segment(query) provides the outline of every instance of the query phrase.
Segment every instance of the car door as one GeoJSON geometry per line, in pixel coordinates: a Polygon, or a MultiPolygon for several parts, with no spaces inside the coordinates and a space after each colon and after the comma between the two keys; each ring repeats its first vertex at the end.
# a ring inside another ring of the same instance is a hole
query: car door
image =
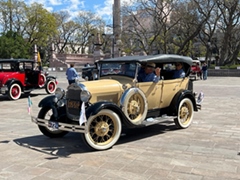
{"type": "Polygon", "coordinates": [[[162,83],[162,94],[160,104],[160,108],[168,107],[170,104],[172,100],[176,93],[180,91],[182,89],[187,89],[188,82],[188,78],[186,77],[184,78],[180,78],[167,80],[163,80],[162,83]]]}
{"type": "Polygon", "coordinates": [[[137,87],[142,90],[145,95],[146,98],[148,103],[148,110],[159,108],[160,103],[162,94],[163,87],[162,84],[163,83],[161,80],[157,83],[151,82],[141,82],[137,83],[137,87]]]}

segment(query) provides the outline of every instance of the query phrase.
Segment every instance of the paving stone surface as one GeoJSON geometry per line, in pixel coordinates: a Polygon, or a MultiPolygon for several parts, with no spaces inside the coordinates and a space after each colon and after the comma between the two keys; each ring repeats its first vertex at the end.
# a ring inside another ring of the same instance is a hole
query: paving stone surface
{"type": "MultiPolygon", "coordinates": [[[[132,130],[128,130],[122,135],[117,144],[110,149],[105,151],[95,151],[91,152],[87,151],[78,133],[70,133],[63,138],[55,139],[48,138],[41,134],[37,126],[31,122],[30,117],[27,112],[27,96],[24,96],[20,99],[16,101],[10,101],[4,96],[0,95],[0,179],[19,180],[73,180],[86,179],[97,180],[101,179],[112,180],[157,180],[161,179],[165,180],[240,180],[240,78],[236,77],[210,77],[205,81],[194,81],[194,90],[198,92],[203,91],[205,95],[201,112],[195,112],[193,124],[187,129],[179,130],[176,129],[173,122],[168,122],[140,129],[132,130]]],[[[31,97],[33,104],[33,114],[38,113],[39,109],[37,106],[38,102],[47,95],[44,90],[36,90],[31,93],[31,97]]],[[[53,72],[57,75],[60,87],[67,88],[67,82],[64,73],[53,72]]]]}

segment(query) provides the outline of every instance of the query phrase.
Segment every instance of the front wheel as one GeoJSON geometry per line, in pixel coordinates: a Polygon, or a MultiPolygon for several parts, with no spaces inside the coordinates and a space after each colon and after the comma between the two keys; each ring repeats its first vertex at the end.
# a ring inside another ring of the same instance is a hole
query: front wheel
{"type": "MultiPolygon", "coordinates": [[[[52,138],[59,138],[64,136],[68,133],[67,131],[57,130],[43,126],[39,126],[41,125],[38,126],[40,131],[46,136],[52,138]]],[[[50,107],[43,107],[40,111],[38,115],[38,118],[43,119],[49,120],[50,122],[53,113],[52,112],[52,111],[50,107]]]]}
{"type": "Polygon", "coordinates": [[[182,99],[179,105],[178,110],[178,116],[175,120],[174,118],[175,125],[179,128],[183,128],[182,129],[188,128],[191,124],[192,123],[194,110],[193,109],[193,105],[192,101],[188,98],[183,98],[185,99],[182,99]]]}
{"type": "Polygon", "coordinates": [[[52,94],[55,93],[57,86],[55,80],[51,80],[47,81],[45,89],[48,94],[52,94]]]}
{"type": "Polygon", "coordinates": [[[18,85],[20,84],[15,84],[17,83],[13,84],[12,84],[9,89],[8,94],[9,99],[14,100],[16,100],[20,98],[22,91],[20,86],[18,85]]]}
{"type": "Polygon", "coordinates": [[[121,134],[122,127],[121,125],[121,121],[118,115],[114,112],[110,110],[106,109],[102,110],[97,114],[89,118],[86,125],[87,127],[87,131],[83,134],[82,135],[83,139],[87,146],[91,148],[91,149],[100,150],[105,150],[111,148],[118,140],[121,134]]]}

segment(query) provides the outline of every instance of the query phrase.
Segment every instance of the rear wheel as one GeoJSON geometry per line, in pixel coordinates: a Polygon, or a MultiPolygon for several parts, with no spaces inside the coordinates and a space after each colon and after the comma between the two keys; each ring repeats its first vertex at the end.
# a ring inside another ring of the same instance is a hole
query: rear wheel
{"type": "Polygon", "coordinates": [[[194,108],[193,110],[193,105],[192,101],[188,98],[183,98],[185,99],[182,99],[179,105],[178,110],[178,116],[175,120],[174,118],[175,125],[179,128],[183,128],[181,129],[187,128],[191,125],[193,118],[194,108]]]}
{"type": "MultiPolygon", "coordinates": [[[[40,131],[46,136],[52,138],[59,138],[64,136],[68,133],[67,131],[57,130],[43,126],[38,125],[40,131]]],[[[38,115],[38,118],[43,119],[49,120],[50,122],[53,112],[52,114],[52,109],[49,107],[43,107],[40,111],[38,115]]]]}
{"type": "Polygon", "coordinates": [[[40,74],[39,81],[39,86],[41,89],[44,85],[46,81],[46,78],[44,74],[40,74]]]}
{"type": "Polygon", "coordinates": [[[120,136],[122,128],[120,119],[118,115],[114,112],[110,110],[106,109],[102,110],[97,114],[89,118],[86,125],[87,129],[86,133],[82,134],[83,139],[87,146],[91,148],[91,149],[100,150],[105,150],[111,148],[118,140],[120,136]]]}
{"type": "Polygon", "coordinates": [[[56,92],[55,91],[57,87],[55,80],[49,80],[46,84],[46,85],[45,89],[48,94],[52,94],[56,92]]]}
{"type": "Polygon", "coordinates": [[[8,94],[9,99],[14,100],[16,100],[20,98],[22,91],[20,86],[18,85],[20,84],[15,84],[17,83],[13,84],[12,84],[9,89],[8,94]]]}

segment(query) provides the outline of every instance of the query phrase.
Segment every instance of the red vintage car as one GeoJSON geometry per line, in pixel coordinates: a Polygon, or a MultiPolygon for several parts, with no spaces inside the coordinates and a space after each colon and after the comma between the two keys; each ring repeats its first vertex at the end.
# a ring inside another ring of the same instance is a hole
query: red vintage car
{"type": "Polygon", "coordinates": [[[38,89],[45,88],[46,92],[50,94],[54,93],[57,87],[57,82],[56,77],[50,76],[48,74],[41,71],[35,69],[35,62],[34,60],[26,59],[0,59],[0,94],[5,95],[7,95],[9,99],[14,100],[16,100],[20,98],[22,93],[29,93],[33,90],[38,89]]]}
{"type": "Polygon", "coordinates": [[[201,63],[199,60],[193,60],[192,59],[193,63],[191,67],[191,71],[190,76],[191,80],[193,77],[194,80],[201,79],[202,79],[202,76],[201,63]]]}

